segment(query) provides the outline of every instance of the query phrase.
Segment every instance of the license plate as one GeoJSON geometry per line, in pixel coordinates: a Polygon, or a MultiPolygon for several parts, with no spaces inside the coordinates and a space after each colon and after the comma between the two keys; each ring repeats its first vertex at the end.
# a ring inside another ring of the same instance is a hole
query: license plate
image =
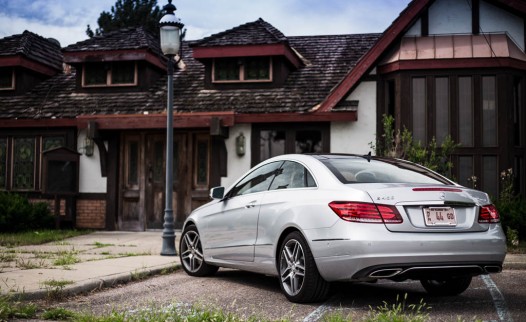
{"type": "Polygon", "coordinates": [[[425,221],[426,226],[456,226],[457,224],[454,208],[448,207],[431,207],[429,208],[425,208],[423,209],[425,221]]]}

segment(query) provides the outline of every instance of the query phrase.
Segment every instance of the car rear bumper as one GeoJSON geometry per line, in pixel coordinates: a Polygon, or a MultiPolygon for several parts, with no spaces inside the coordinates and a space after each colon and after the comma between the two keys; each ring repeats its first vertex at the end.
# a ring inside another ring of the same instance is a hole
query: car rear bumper
{"type": "Polygon", "coordinates": [[[342,235],[335,232],[331,234],[324,236],[326,232],[307,232],[308,239],[319,271],[322,277],[328,281],[349,280],[364,281],[382,278],[401,279],[418,279],[442,276],[475,275],[499,272],[502,268],[506,250],[505,238],[500,228],[495,225],[485,232],[445,234],[439,233],[396,233],[386,232],[385,228],[379,225],[371,231],[363,232],[359,230],[342,235]]]}

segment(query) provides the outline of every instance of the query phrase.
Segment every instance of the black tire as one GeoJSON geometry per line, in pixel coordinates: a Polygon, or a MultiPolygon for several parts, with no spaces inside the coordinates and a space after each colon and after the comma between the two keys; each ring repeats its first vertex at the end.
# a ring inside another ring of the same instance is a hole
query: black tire
{"type": "Polygon", "coordinates": [[[472,276],[467,276],[465,277],[461,277],[442,280],[422,280],[420,281],[422,285],[427,292],[432,295],[443,296],[451,296],[458,295],[465,291],[470,285],[472,280],[472,276]]]}
{"type": "Polygon", "coordinates": [[[277,266],[279,274],[280,284],[282,290],[289,301],[297,303],[301,303],[316,302],[324,300],[327,296],[329,289],[329,283],[324,280],[319,273],[315,262],[309,247],[303,236],[299,232],[295,231],[287,235],[280,246],[277,266]]]}
{"type": "Polygon", "coordinates": [[[179,246],[180,260],[183,268],[188,275],[200,277],[214,275],[217,271],[219,267],[207,264],[204,259],[200,237],[197,228],[193,225],[191,225],[186,227],[181,237],[179,246]]]}

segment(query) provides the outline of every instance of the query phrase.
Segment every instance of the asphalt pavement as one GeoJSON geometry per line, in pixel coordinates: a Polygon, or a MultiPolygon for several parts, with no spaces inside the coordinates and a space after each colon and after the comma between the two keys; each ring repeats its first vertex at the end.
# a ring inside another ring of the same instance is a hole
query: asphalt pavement
{"type": "MultiPolygon", "coordinates": [[[[56,295],[71,295],[86,293],[154,275],[169,273],[180,267],[180,261],[178,256],[161,256],[162,240],[162,232],[107,232],[103,231],[67,239],[63,242],[32,246],[24,246],[12,248],[0,247],[0,294],[20,295],[24,299],[36,300],[56,295]]],[[[526,255],[520,254],[507,254],[504,264],[504,269],[515,269],[526,270],[526,255]]],[[[181,233],[176,232],[176,246],[181,233]]]]}

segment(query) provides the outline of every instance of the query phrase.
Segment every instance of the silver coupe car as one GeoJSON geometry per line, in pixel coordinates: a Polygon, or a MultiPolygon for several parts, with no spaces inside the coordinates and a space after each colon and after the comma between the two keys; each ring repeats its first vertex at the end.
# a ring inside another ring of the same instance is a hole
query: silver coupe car
{"type": "Polygon", "coordinates": [[[284,155],[266,160],[253,168],[228,189],[221,187],[211,189],[211,202],[193,211],[185,223],[180,243],[180,257],[184,270],[191,276],[204,276],[213,274],[221,267],[240,269],[279,277],[281,289],[291,302],[308,302],[321,301],[327,296],[330,281],[375,281],[379,279],[398,281],[409,279],[419,280],[428,293],[442,295],[457,295],[468,289],[473,276],[501,272],[506,250],[506,244],[498,212],[486,193],[461,186],[426,168],[404,160],[357,155],[322,154],[318,155],[284,155]]]}

